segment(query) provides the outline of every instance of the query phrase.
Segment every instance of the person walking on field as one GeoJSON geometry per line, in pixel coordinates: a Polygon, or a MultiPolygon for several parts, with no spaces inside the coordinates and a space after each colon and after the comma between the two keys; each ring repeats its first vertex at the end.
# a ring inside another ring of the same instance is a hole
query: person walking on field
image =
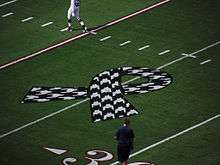
{"type": "Polygon", "coordinates": [[[118,161],[121,162],[122,165],[127,165],[127,161],[131,152],[132,149],[133,151],[133,145],[135,136],[133,130],[129,127],[130,123],[129,119],[127,117],[124,121],[123,126],[119,128],[116,132],[115,137],[118,143],[117,147],[117,151],[118,161]]]}

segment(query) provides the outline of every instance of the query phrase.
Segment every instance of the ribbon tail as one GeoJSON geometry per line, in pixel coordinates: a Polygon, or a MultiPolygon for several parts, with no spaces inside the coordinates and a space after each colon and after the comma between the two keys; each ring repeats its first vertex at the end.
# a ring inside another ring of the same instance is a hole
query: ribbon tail
{"type": "Polygon", "coordinates": [[[92,121],[94,122],[103,121],[107,120],[120,118],[138,114],[137,110],[123,97],[124,95],[124,90],[121,85],[121,76],[123,72],[120,68],[118,69],[112,69],[108,71],[105,71],[101,73],[94,77],[90,83],[90,86],[88,91],[90,99],[91,113],[92,121]]]}
{"type": "Polygon", "coordinates": [[[41,102],[46,102],[63,100],[67,100],[82,99],[87,97],[87,88],[81,87],[77,88],[69,87],[33,87],[25,96],[22,101],[22,103],[26,103],[41,102]]]}
{"type": "Polygon", "coordinates": [[[118,103],[116,99],[115,102],[117,102],[113,105],[116,107],[115,110],[115,118],[120,118],[127,117],[135,115],[139,114],[138,113],[138,112],[134,106],[125,99],[123,99],[124,101],[120,103],[119,101],[118,103]]]}

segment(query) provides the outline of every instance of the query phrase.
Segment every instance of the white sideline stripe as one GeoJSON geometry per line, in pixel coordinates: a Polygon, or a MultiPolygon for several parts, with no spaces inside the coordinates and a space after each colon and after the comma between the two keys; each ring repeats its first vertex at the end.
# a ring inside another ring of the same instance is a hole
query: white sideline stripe
{"type": "Polygon", "coordinates": [[[9,1],[5,3],[1,4],[0,3],[0,7],[2,7],[9,4],[16,2],[18,0],[11,0],[13,1],[9,1]]]}
{"type": "Polygon", "coordinates": [[[211,62],[211,59],[208,59],[208,60],[201,62],[200,65],[207,64],[205,63],[211,62]]]}
{"type": "Polygon", "coordinates": [[[68,29],[68,27],[65,28],[60,30],[62,32],[69,30],[68,29]]]}
{"type": "MultiPolygon", "coordinates": [[[[78,105],[89,100],[89,98],[83,100],[73,104],[55,112],[43,117],[29,123],[15,129],[4,134],[0,135],[0,139],[5,137],[11,134],[19,131],[27,127],[35,124],[43,120],[53,116],[62,112],[78,105]]],[[[186,58],[187,58],[187,56],[183,56],[185,57],[182,57],[170,62],[159,67],[156,69],[161,69],[166,67],[177,62],[182,60],[186,58]]],[[[191,55],[193,55],[208,49],[219,44],[220,42],[220,41],[217,42],[201,49],[195,52],[191,53],[191,55]]],[[[136,77],[123,83],[121,84],[126,84],[139,78],[141,77],[136,77]]]]}
{"type": "Polygon", "coordinates": [[[53,22],[49,22],[47,23],[46,23],[42,25],[41,26],[41,27],[45,27],[50,25],[54,23],[53,22]]]}
{"type": "Polygon", "coordinates": [[[15,64],[22,61],[29,59],[38,55],[42,53],[46,52],[55,48],[63,45],[67,43],[82,37],[88,35],[87,33],[83,33],[73,38],[71,38],[55,45],[53,45],[47,48],[41,50],[30,55],[23,57],[11,62],[4,65],[0,66],[0,70],[7,67],[15,64]]]}
{"type": "MultiPolygon", "coordinates": [[[[206,124],[211,121],[216,119],[220,117],[220,114],[217,115],[206,120],[200,123],[193,126],[182,131],[167,138],[151,145],[136,152],[132,154],[131,154],[129,158],[133,157],[144,152],[157,146],[161,144],[171,140],[181,135],[185,134],[185,133],[190,131],[203,125],[206,124]]],[[[118,162],[119,161],[115,162],[109,165],[114,165],[120,163],[118,162]]]]}
{"type": "Polygon", "coordinates": [[[4,18],[14,14],[13,12],[9,12],[9,13],[3,15],[0,17],[4,18]]]}
{"type": "Polygon", "coordinates": [[[128,44],[132,42],[131,41],[127,41],[125,42],[120,44],[120,46],[123,46],[128,44]]]}
{"type": "Polygon", "coordinates": [[[20,21],[22,22],[26,22],[33,19],[33,17],[30,17],[26,18],[20,21]]]}
{"type": "Polygon", "coordinates": [[[151,46],[149,45],[145,45],[147,46],[144,46],[138,49],[140,51],[145,49],[151,46]]]}
{"type": "Polygon", "coordinates": [[[164,51],[159,53],[159,55],[163,55],[170,52],[170,50],[166,50],[164,51]]]}
{"type": "MultiPolygon", "coordinates": [[[[8,67],[17,63],[27,60],[36,56],[40,55],[40,54],[48,51],[59,47],[65,44],[81,38],[88,35],[90,33],[82,33],[78,35],[66,40],[56,44],[43,49],[31,54],[24,57],[22,57],[13,61],[11,61],[5,64],[1,65],[0,66],[0,70],[8,67]]],[[[171,1],[172,0],[165,0],[145,8],[136,12],[123,17],[113,21],[93,30],[95,32],[113,25],[125,20],[132,17],[136,16],[140,14],[148,11],[155,8],[167,3],[171,1]]]]}
{"type": "Polygon", "coordinates": [[[100,40],[100,41],[104,41],[109,39],[113,36],[109,36],[105,37],[101,39],[100,40]]]}

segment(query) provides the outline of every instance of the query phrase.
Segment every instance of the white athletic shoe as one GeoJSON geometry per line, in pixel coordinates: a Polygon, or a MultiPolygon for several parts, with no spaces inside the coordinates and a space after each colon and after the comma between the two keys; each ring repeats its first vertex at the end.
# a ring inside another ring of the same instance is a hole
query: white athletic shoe
{"type": "Polygon", "coordinates": [[[67,30],[67,31],[71,32],[72,31],[72,27],[70,25],[67,30]]]}
{"type": "Polygon", "coordinates": [[[88,32],[88,30],[86,26],[83,30],[84,34],[86,32],[88,32]]]}

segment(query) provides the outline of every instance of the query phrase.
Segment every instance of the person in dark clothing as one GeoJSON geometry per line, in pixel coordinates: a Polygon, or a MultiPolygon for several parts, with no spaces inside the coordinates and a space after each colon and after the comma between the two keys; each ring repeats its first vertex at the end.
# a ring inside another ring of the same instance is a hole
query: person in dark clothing
{"type": "Polygon", "coordinates": [[[127,161],[131,152],[132,149],[133,151],[133,147],[134,137],[135,137],[133,131],[129,126],[130,122],[128,118],[127,117],[124,121],[124,125],[118,129],[115,135],[115,137],[118,143],[117,148],[118,161],[121,162],[122,165],[126,165],[127,163],[127,161]]]}

